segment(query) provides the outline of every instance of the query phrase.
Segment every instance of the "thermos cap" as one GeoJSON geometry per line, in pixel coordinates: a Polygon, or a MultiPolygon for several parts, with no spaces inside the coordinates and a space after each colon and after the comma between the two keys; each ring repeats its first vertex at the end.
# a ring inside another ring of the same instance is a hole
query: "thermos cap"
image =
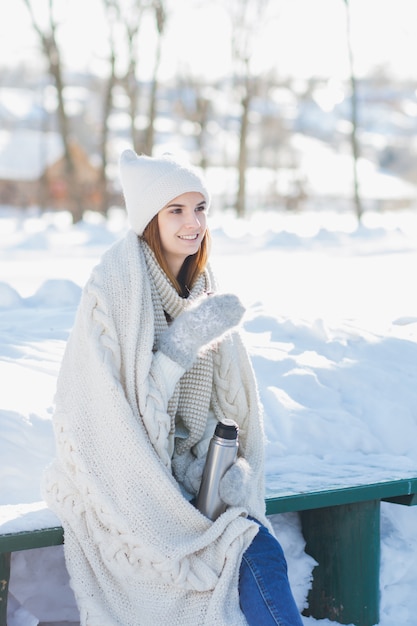
{"type": "Polygon", "coordinates": [[[215,436],[221,438],[229,440],[233,440],[237,439],[238,433],[238,425],[233,420],[229,419],[225,419],[223,422],[219,422],[216,426],[215,431],[215,436]]]}

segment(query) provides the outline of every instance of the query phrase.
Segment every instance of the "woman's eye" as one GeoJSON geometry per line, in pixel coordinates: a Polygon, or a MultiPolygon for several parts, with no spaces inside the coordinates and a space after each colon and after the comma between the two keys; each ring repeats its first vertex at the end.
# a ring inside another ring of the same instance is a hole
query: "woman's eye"
{"type": "Polygon", "coordinates": [[[197,212],[201,212],[205,211],[206,208],[205,205],[200,205],[202,206],[197,206],[196,209],[197,212]]]}

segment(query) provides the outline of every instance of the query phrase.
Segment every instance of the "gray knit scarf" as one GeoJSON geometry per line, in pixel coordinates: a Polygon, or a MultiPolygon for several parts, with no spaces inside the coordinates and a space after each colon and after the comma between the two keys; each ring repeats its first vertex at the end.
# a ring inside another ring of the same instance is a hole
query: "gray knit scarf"
{"type": "MultiPolygon", "coordinates": [[[[168,404],[168,413],[171,418],[171,433],[176,429],[178,434],[181,430],[179,424],[186,428],[187,437],[177,437],[175,445],[176,453],[181,454],[188,450],[201,439],[204,433],[209,409],[213,385],[213,361],[211,349],[200,353],[193,367],[182,376],[168,404]]],[[[179,295],[169,279],[158,263],[153,252],[144,240],[140,240],[142,244],[151,284],[151,292],[154,311],[155,329],[155,344],[161,334],[168,326],[166,314],[173,320],[181,313],[197,298],[211,291],[212,286],[209,274],[207,270],[199,276],[192,288],[188,298],[183,298],[179,295]]]]}

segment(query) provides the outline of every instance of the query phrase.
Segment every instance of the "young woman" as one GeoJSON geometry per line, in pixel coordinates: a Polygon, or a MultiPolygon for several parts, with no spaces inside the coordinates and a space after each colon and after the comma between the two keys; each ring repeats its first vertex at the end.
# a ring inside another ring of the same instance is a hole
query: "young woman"
{"type": "Polygon", "coordinates": [[[209,234],[206,221],[210,198],[204,179],[191,166],[168,157],[154,158],[124,151],[119,168],[131,230],[105,253],[86,285],[66,349],[58,381],[54,422],[57,452],[55,460],[45,473],[44,497],[61,519],[65,532],[65,558],[84,626],[226,626],[261,625],[301,626],[301,620],[289,587],[284,556],[265,516],[263,478],[263,435],[260,404],[251,364],[237,329],[244,310],[236,296],[218,293],[208,262],[209,234]],[[228,508],[215,522],[208,519],[195,508],[192,501],[198,491],[208,447],[216,422],[232,418],[239,426],[239,457],[220,482],[220,495],[228,508]]]}

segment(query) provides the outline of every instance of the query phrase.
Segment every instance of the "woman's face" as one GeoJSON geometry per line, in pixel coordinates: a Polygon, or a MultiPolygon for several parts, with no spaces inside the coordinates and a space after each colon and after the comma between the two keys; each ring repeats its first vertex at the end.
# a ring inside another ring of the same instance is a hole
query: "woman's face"
{"type": "Polygon", "coordinates": [[[198,192],[187,192],[175,198],[158,212],[158,225],[163,252],[173,275],[177,277],[184,261],[187,257],[196,253],[200,246],[206,231],[206,203],[202,194],[198,192]]]}

